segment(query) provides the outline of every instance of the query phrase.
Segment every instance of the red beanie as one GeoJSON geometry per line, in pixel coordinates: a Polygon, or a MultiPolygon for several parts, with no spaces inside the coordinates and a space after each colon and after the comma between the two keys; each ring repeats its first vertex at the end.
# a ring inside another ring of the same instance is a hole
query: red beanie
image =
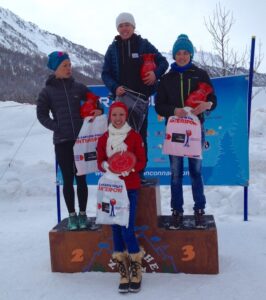
{"type": "Polygon", "coordinates": [[[128,118],[128,108],[123,102],[119,101],[114,101],[116,102],[113,102],[109,108],[109,114],[108,119],[110,119],[111,113],[113,109],[119,107],[125,110],[126,114],[126,118],[128,118]]]}

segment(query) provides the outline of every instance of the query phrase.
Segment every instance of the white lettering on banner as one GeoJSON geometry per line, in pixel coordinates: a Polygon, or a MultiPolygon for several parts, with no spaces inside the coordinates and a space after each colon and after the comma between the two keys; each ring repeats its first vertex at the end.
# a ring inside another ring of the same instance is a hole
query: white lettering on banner
{"type": "MultiPolygon", "coordinates": [[[[150,171],[146,170],[145,173],[145,175],[150,176],[171,176],[171,171],[150,171]]],[[[189,176],[189,171],[183,171],[183,176],[189,176]]],[[[102,176],[103,174],[103,172],[95,172],[95,175],[98,176],[102,176]]]]}
{"type": "MultiPolygon", "coordinates": [[[[146,172],[145,170],[145,175],[150,176],[171,176],[171,171],[151,171],[147,170],[146,172]]],[[[183,171],[183,175],[185,176],[189,176],[189,171],[183,171]]],[[[98,174],[101,175],[101,173],[98,174]]]]}
{"type": "Polygon", "coordinates": [[[145,171],[145,175],[150,176],[169,176],[171,175],[171,171],[145,171]]]}
{"type": "MultiPolygon", "coordinates": [[[[104,105],[107,108],[111,107],[110,106],[113,101],[108,97],[100,97],[99,102],[100,100],[100,103],[104,105]]],[[[150,96],[149,99],[149,105],[151,106],[155,106],[155,98],[154,96],[150,96]]]]}
{"type": "Polygon", "coordinates": [[[101,104],[102,104],[106,107],[109,108],[109,107],[111,103],[110,104],[111,100],[107,97],[101,97],[99,100],[101,104]]]}

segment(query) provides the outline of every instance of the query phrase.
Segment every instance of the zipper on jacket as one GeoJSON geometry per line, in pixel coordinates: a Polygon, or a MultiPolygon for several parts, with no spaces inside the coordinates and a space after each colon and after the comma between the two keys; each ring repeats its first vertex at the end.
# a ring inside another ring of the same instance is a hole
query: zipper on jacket
{"type": "Polygon", "coordinates": [[[124,52],[124,48],[125,46],[123,40],[122,42],[122,60],[123,64],[122,62],[123,66],[125,63],[124,52]]]}
{"type": "Polygon", "coordinates": [[[67,100],[69,112],[70,113],[70,117],[72,126],[73,134],[73,138],[76,139],[75,131],[74,126],[73,118],[72,117],[71,110],[70,106],[69,99],[66,87],[64,81],[64,79],[62,79],[62,81],[65,92],[67,100]]]}
{"type": "Polygon", "coordinates": [[[130,44],[130,40],[128,40],[128,57],[130,58],[131,47],[130,44]]]}
{"type": "Polygon", "coordinates": [[[189,77],[188,82],[188,96],[190,94],[191,86],[191,80],[189,77]]]}
{"type": "MultiPolygon", "coordinates": [[[[116,67],[114,68],[115,76],[116,81],[119,81],[120,74],[119,73],[119,52],[118,45],[116,42],[115,49],[115,63],[116,67]]],[[[114,94],[115,96],[115,91],[114,94]]],[[[121,65],[121,62],[120,63],[121,65]]]]}
{"type": "Polygon", "coordinates": [[[183,73],[180,74],[181,84],[180,82],[181,90],[181,95],[182,107],[184,107],[184,93],[183,78],[183,73]]]}

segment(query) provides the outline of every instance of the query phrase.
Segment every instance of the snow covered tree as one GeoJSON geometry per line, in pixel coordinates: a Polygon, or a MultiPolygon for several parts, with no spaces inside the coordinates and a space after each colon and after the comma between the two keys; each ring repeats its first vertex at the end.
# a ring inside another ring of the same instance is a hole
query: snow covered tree
{"type": "MultiPolygon", "coordinates": [[[[230,46],[230,32],[235,22],[233,12],[221,6],[220,2],[217,3],[212,15],[207,18],[209,19],[204,18],[205,25],[208,31],[211,35],[214,49],[217,59],[213,60],[213,64],[214,65],[210,66],[220,70],[220,76],[234,75],[243,73],[244,69],[249,69],[249,54],[246,46],[245,50],[241,55],[230,46]]],[[[263,55],[261,51],[262,44],[259,41],[259,46],[255,60],[254,71],[257,72],[260,65],[263,59],[263,55]]]]}

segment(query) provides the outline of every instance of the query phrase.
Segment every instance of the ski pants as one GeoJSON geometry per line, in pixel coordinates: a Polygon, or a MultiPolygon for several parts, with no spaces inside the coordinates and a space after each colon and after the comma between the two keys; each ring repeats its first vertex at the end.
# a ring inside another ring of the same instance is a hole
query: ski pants
{"type": "Polygon", "coordinates": [[[78,176],[76,174],[77,171],[75,166],[73,148],[75,141],[67,141],[59,144],[55,144],[55,149],[56,159],[58,163],[62,173],[63,181],[63,193],[66,205],[69,213],[75,212],[75,202],[74,181],[74,177],[77,185],[77,192],[79,207],[79,211],[85,212],[87,206],[88,190],[86,180],[86,175],[78,176]]]}

